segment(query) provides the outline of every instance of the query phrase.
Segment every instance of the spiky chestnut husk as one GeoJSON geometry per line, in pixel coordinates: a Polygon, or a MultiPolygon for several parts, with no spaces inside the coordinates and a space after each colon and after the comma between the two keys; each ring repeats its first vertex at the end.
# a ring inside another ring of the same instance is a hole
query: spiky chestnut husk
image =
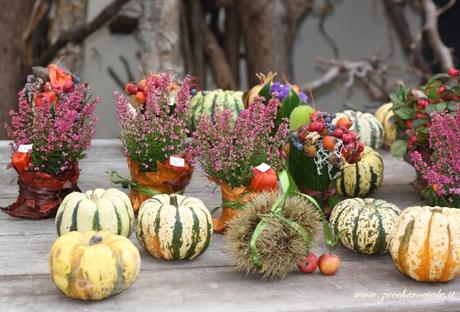
{"type": "Polygon", "coordinates": [[[307,200],[299,196],[292,196],[286,200],[282,216],[298,223],[309,233],[311,239],[309,243],[305,243],[301,235],[280,219],[266,214],[268,214],[278,195],[274,192],[264,192],[252,198],[245,206],[238,217],[231,221],[225,234],[226,246],[238,270],[243,271],[247,274],[258,273],[262,274],[264,279],[280,279],[296,268],[298,263],[309,253],[317,241],[321,225],[320,215],[316,208],[307,200]],[[250,241],[256,227],[261,220],[266,221],[266,227],[261,233],[257,241],[257,248],[262,260],[262,266],[259,270],[252,262],[251,255],[250,241]]]}

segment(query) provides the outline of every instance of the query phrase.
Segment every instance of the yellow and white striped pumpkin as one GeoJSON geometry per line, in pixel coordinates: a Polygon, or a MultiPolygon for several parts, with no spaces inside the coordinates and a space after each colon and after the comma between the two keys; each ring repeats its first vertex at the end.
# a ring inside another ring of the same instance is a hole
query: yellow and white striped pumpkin
{"type": "Polygon", "coordinates": [[[197,198],[184,196],[177,194],[162,194],[154,196],[143,203],[139,210],[136,229],[137,238],[140,243],[149,254],[155,257],[169,260],[184,259],[188,260],[193,259],[205,252],[211,240],[213,231],[211,214],[207,208],[201,200],[197,198]]]}
{"type": "Polygon", "coordinates": [[[334,119],[333,124],[341,117],[345,117],[352,121],[351,129],[356,131],[359,136],[361,141],[366,145],[376,149],[380,148],[383,144],[384,138],[384,130],[382,125],[373,114],[369,113],[365,113],[358,111],[349,110],[345,110],[342,112],[336,113],[337,117],[334,119]]]}
{"type": "Polygon", "coordinates": [[[375,116],[382,125],[384,129],[384,144],[389,147],[396,140],[397,132],[396,122],[395,115],[392,109],[393,105],[391,102],[382,105],[376,110],[375,116]]]}
{"type": "Polygon", "coordinates": [[[84,233],[73,231],[59,237],[52,246],[50,254],[50,274],[56,286],[66,295],[74,299],[89,300],[100,300],[121,292],[132,285],[139,274],[141,261],[139,251],[129,239],[120,235],[113,235],[108,232],[95,232],[91,231],[84,233]]]}
{"type": "Polygon", "coordinates": [[[460,275],[460,210],[453,208],[434,207],[424,206],[415,206],[404,209],[399,218],[391,234],[390,251],[392,257],[395,265],[400,272],[418,281],[441,282],[449,281],[460,275]]]}
{"type": "Polygon", "coordinates": [[[379,199],[365,198],[367,199],[357,198],[344,200],[336,205],[333,210],[330,217],[330,224],[335,233],[343,232],[340,238],[341,243],[347,248],[355,252],[366,254],[373,254],[384,253],[388,250],[388,246],[390,242],[390,234],[397,220],[401,210],[395,205],[379,199]]]}
{"type": "Polygon", "coordinates": [[[384,166],[383,161],[379,153],[370,147],[366,146],[361,157],[361,160],[353,164],[345,163],[342,170],[341,176],[337,180],[337,190],[338,194],[345,195],[352,197],[363,197],[368,195],[377,189],[382,183],[384,172],[384,166]]]}
{"type": "Polygon", "coordinates": [[[107,231],[113,234],[121,235],[129,237],[134,229],[135,221],[134,211],[128,196],[123,192],[113,188],[106,190],[98,188],[94,190],[90,190],[85,193],[75,192],[71,193],[65,197],[58,210],[55,221],[57,229],[58,236],[73,231],[78,231],[82,232],[91,231],[107,231]]]}

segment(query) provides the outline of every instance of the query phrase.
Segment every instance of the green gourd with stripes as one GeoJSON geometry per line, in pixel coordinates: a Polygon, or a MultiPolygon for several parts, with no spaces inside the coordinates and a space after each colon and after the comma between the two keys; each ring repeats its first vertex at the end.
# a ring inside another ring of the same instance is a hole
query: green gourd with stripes
{"type": "Polygon", "coordinates": [[[337,180],[337,193],[341,195],[346,195],[350,197],[363,197],[368,195],[380,187],[383,181],[384,169],[383,161],[379,153],[371,148],[366,146],[359,161],[353,164],[346,163],[343,167],[341,175],[337,180]]]}
{"type": "Polygon", "coordinates": [[[127,195],[121,191],[112,188],[107,190],[98,188],[98,189],[87,191],[86,193],[74,192],[66,196],[58,209],[55,221],[57,230],[59,236],[72,231],[86,232],[87,231],[106,231],[118,235],[129,237],[134,229],[135,221],[134,212],[130,201],[127,195]]]}
{"type": "Polygon", "coordinates": [[[238,91],[217,89],[212,91],[201,91],[192,97],[190,104],[190,130],[195,130],[201,116],[204,115],[213,118],[216,110],[231,109],[234,120],[244,108],[242,97],[244,92],[238,91]]]}
{"type": "Polygon", "coordinates": [[[200,199],[176,194],[163,194],[154,196],[143,203],[139,209],[136,230],[137,237],[139,242],[148,253],[154,257],[169,260],[183,259],[188,260],[194,259],[206,251],[212,238],[213,229],[212,224],[212,218],[208,209],[200,199]]]}
{"type": "Polygon", "coordinates": [[[356,131],[359,136],[361,141],[367,146],[369,146],[375,149],[379,149],[383,145],[385,133],[382,125],[373,114],[350,110],[344,110],[343,112],[337,113],[337,118],[333,121],[333,125],[339,118],[344,117],[348,118],[352,123],[351,129],[356,131]]]}
{"type": "Polygon", "coordinates": [[[330,217],[330,223],[332,228],[335,233],[344,232],[339,238],[343,246],[355,252],[365,254],[379,254],[387,252],[390,241],[390,235],[401,211],[398,207],[383,200],[370,198],[363,199],[361,198],[353,198],[344,200],[335,206],[330,217]]]}

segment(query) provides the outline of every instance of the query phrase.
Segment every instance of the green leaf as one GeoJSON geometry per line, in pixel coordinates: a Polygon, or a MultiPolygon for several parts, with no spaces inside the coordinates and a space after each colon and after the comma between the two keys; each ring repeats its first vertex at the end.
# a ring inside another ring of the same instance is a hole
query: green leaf
{"type": "Polygon", "coordinates": [[[406,107],[402,106],[404,107],[399,107],[399,108],[394,110],[394,112],[397,116],[403,120],[413,119],[414,115],[415,114],[413,110],[408,107],[406,107]]]}
{"type": "Polygon", "coordinates": [[[435,104],[430,104],[430,105],[426,107],[424,111],[428,114],[432,113],[436,111],[437,111],[437,105],[435,104]]]}
{"type": "Polygon", "coordinates": [[[393,110],[406,105],[407,100],[407,96],[409,92],[409,89],[402,86],[399,86],[394,92],[389,95],[390,98],[393,104],[393,110]]]}
{"type": "Polygon", "coordinates": [[[412,125],[412,129],[416,129],[427,124],[429,121],[429,119],[428,118],[425,118],[421,119],[417,119],[413,121],[412,125]]]}
{"type": "Polygon", "coordinates": [[[457,111],[459,107],[460,103],[459,102],[455,102],[452,101],[448,102],[448,103],[447,107],[449,111],[457,111]]]}
{"type": "Polygon", "coordinates": [[[287,118],[289,119],[291,113],[294,109],[302,104],[302,102],[295,91],[290,87],[290,91],[288,96],[284,99],[278,112],[275,123],[276,127],[278,127],[281,123],[283,118],[287,118]]]}
{"type": "Polygon", "coordinates": [[[271,88],[271,82],[267,82],[262,88],[259,92],[258,95],[265,97],[267,100],[270,99],[271,99],[270,86],[271,88]]]}
{"type": "Polygon", "coordinates": [[[440,112],[446,110],[447,106],[447,102],[441,102],[443,103],[436,104],[436,111],[440,112]]]}
{"type": "Polygon", "coordinates": [[[415,97],[420,98],[428,98],[428,97],[422,90],[416,89],[412,89],[411,92],[415,97]]]}
{"type": "Polygon", "coordinates": [[[427,85],[431,84],[435,82],[439,82],[439,80],[444,81],[449,80],[450,78],[450,76],[448,74],[444,73],[438,73],[440,74],[436,74],[431,77],[428,82],[427,85]]]}
{"type": "Polygon", "coordinates": [[[391,146],[391,154],[395,157],[404,157],[406,154],[408,149],[407,146],[407,142],[403,140],[399,139],[394,141],[391,146]]]}
{"type": "Polygon", "coordinates": [[[439,97],[439,92],[438,94],[437,89],[442,83],[439,81],[435,81],[430,84],[430,89],[431,89],[428,95],[429,98],[431,99],[435,99],[439,97]]]}
{"type": "Polygon", "coordinates": [[[424,126],[419,128],[418,127],[417,132],[420,134],[424,134],[422,135],[428,134],[428,128],[424,126]]]}

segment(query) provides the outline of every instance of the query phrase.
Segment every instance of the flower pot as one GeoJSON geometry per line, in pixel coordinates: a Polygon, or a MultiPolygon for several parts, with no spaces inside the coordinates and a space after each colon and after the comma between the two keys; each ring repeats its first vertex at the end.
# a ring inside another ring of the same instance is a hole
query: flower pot
{"type": "Polygon", "coordinates": [[[214,232],[220,233],[224,231],[227,226],[227,223],[232,220],[239,215],[240,211],[243,207],[244,203],[248,201],[254,192],[249,191],[249,188],[244,186],[232,187],[228,184],[222,181],[215,179],[210,179],[217,182],[221,188],[222,198],[222,209],[220,217],[216,219],[213,219],[213,226],[214,232]]]}
{"type": "Polygon", "coordinates": [[[129,194],[134,210],[136,213],[143,202],[156,194],[162,194],[183,193],[184,189],[189,183],[191,179],[193,171],[193,167],[187,162],[189,169],[182,171],[172,168],[161,162],[157,162],[157,170],[153,172],[144,172],[140,170],[139,164],[129,157],[127,159],[132,181],[137,187],[132,187],[129,194]]]}
{"type": "Polygon", "coordinates": [[[303,152],[298,150],[293,146],[291,145],[288,161],[288,170],[302,193],[312,196],[318,203],[328,218],[333,207],[338,201],[336,194],[336,182],[335,180],[339,172],[338,168],[333,167],[328,171],[328,167],[325,166],[318,172],[317,166],[314,160],[314,158],[306,156],[303,152]]]}
{"type": "Polygon", "coordinates": [[[40,219],[54,217],[61,203],[65,196],[74,191],[80,191],[77,185],[79,174],[78,164],[76,162],[71,169],[58,175],[52,175],[47,173],[34,171],[25,171],[16,169],[18,174],[19,195],[15,203],[1,209],[10,216],[34,219],[40,219]]]}

